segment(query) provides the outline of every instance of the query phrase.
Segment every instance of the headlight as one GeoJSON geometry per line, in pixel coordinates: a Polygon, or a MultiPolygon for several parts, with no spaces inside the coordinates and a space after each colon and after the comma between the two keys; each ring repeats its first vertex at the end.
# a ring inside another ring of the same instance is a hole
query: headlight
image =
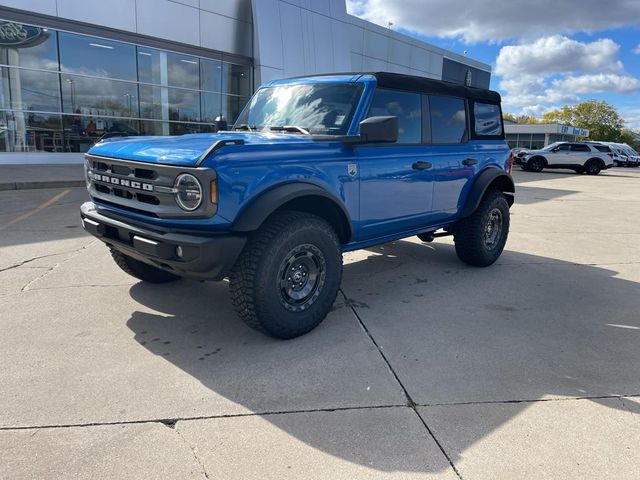
{"type": "Polygon", "coordinates": [[[190,211],[196,210],[201,205],[203,197],[203,192],[200,182],[193,175],[184,173],[178,176],[173,187],[176,189],[176,201],[183,210],[190,211]]]}

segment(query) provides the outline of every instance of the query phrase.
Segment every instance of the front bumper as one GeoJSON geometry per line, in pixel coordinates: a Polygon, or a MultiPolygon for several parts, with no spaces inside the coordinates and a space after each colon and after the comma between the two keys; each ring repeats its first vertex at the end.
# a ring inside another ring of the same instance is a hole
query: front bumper
{"type": "Polygon", "coordinates": [[[197,233],[177,233],[166,230],[153,230],[100,214],[93,202],[86,202],[81,207],[82,227],[89,233],[95,236],[112,248],[135,259],[178,275],[197,279],[218,281],[227,276],[245,245],[247,238],[241,235],[221,234],[211,234],[207,236],[197,233]],[[183,255],[178,257],[178,247],[183,255]]]}

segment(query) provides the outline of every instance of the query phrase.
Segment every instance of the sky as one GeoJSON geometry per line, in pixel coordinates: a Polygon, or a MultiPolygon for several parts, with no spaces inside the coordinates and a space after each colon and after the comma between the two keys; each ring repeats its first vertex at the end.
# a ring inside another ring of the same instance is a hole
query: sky
{"type": "Polygon", "coordinates": [[[590,99],[604,100],[616,107],[625,120],[627,127],[640,130],[640,0],[491,0],[346,0],[349,13],[384,26],[391,22],[393,29],[427,42],[492,65],[492,88],[502,93],[504,112],[539,116],[550,110],[590,99]]]}

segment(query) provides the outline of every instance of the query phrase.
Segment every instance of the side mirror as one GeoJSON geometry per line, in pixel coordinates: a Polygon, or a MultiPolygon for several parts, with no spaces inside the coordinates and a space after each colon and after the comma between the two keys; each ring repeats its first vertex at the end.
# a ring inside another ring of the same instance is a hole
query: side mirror
{"type": "Polygon", "coordinates": [[[399,127],[398,118],[395,116],[376,116],[365,119],[360,124],[360,135],[365,142],[376,143],[392,143],[397,141],[398,137],[399,127]]]}

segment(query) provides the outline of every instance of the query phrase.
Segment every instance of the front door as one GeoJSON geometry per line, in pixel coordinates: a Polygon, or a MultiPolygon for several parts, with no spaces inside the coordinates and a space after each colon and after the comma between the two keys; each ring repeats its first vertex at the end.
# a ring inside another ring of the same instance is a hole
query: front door
{"type": "Polygon", "coordinates": [[[398,116],[399,130],[398,142],[392,144],[361,145],[353,148],[358,162],[360,183],[360,224],[359,239],[364,240],[381,237],[415,229],[427,224],[432,205],[433,182],[431,157],[428,148],[423,142],[423,125],[422,120],[423,98],[421,94],[387,89],[376,89],[368,116],[398,116]]]}

